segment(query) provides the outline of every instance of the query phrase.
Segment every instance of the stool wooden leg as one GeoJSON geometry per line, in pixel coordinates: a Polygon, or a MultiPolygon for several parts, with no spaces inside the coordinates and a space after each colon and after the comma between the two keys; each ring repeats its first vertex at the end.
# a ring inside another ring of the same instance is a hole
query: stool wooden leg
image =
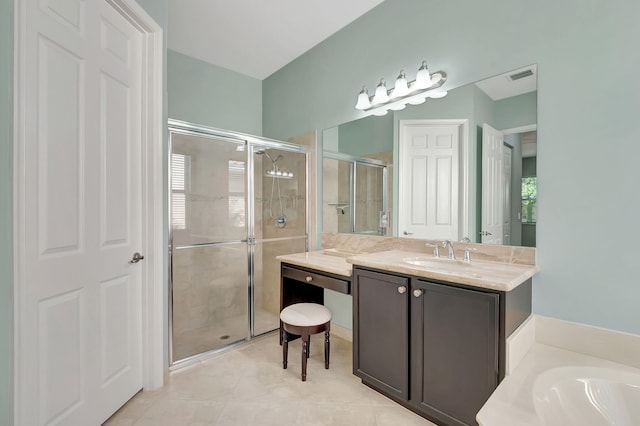
{"type": "Polygon", "coordinates": [[[311,343],[310,342],[311,336],[310,334],[308,338],[307,353],[307,358],[311,357],[310,356],[311,343]]]}
{"type": "Polygon", "coordinates": [[[301,375],[302,381],[306,381],[307,371],[308,348],[309,342],[309,335],[307,334],[308,335],[303,335],[301,336],[302,344],[302,371],[301,375]]]}
{"type": "Polygon", "coordinates": [[[325,354],[325,369],[329,369],[329,365],[330,347],[330,335],[329,331],[325,331],[325,342],[324,346],[325,354]]]}
{"type": "Polygon", "coordinates": [[[282,341],[283,351],[283,369],[287,369],[288,357],[288,347],[287,332],[283,330],[281,337],[282,341]]]}

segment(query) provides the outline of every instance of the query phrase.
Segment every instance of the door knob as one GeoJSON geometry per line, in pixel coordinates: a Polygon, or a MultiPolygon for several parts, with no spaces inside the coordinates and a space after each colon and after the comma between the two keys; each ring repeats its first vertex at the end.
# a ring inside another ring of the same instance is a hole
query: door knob
{"type": "Polygon", "coordinates": [[[413,292],[414,297],[419,298],[423,294],[423,290],[419,289],[415,289],[413,292]]]}
{"type": "Polygon", "coordinates": [[[411,232],[403,231],[403,234],[406,235],[413,235],[413,233],[411,232]]]}
{"type": "Polygon", "coordinates": [[[407,291],[407,290],[406,286],[399,286],[397,289],[398,293],[403,294],[407,291]]]}
{"type": "Polygon", "coordinates": [[[489,236],[493,234],[487,231],[480,231],[480,235],[483,236],[489,236]]]}
{"type": "Polygon", "coordinates": [[[137,263],[145,258],[145,257],[138,252],[135,252],[132,257],[132,259],[128,262],[132,264],[137,263]]]}

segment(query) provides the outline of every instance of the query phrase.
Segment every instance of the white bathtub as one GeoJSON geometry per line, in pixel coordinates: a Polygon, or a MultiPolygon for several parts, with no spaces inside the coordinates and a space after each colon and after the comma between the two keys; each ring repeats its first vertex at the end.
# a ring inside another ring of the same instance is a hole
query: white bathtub
{"type": "Polygon", "coordinates": [[[597,367],[572,367],[568,366],[548,370],[540,374],[534,382],[533,395],[535,410],[542,424],[546,426],[568,426],[572,425],[587,426],[613,425],[618,426],[640,426],[640,375],[624,371],[597,367]]]}

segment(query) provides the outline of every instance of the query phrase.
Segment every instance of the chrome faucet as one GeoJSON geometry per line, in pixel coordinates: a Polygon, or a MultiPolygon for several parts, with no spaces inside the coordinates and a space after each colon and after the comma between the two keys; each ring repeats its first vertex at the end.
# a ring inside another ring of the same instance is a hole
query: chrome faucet
{"type": "Polygon", "coordinates": [[[439,258],[439,247],[437,244],[427,243],[424,246],[433,248],[433,257],[439,258]]]}
{"type": "Polygon", "coordinates": [[[444,240],[442,243],[442,248],[447,248],[448,246],[448,259],[454,260],[456,259],[454,249],[451,241],[449,240],[444,240]]]}

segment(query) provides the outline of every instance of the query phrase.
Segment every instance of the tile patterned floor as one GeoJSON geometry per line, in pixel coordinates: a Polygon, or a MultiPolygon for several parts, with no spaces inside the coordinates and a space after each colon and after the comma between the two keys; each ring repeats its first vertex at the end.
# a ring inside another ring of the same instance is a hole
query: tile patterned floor
{"type": "Polygon", "coordinates": [[[242,425],[361,425],[392,426],[431,425],[433,424],[363,385],[351,372],[351,343],[335,336],[331,340],[331,365],[329,370],[324,370],[322,339],[320,335],[312,337],[307,382],[300,381],[300,340],[290,343],[288,370],[282,369],[282,352],[275,333],[171,373],[169,381],[162,389],[152,392],[140,392],[106,422],[105,426],[169,426],[242,425]]]}

